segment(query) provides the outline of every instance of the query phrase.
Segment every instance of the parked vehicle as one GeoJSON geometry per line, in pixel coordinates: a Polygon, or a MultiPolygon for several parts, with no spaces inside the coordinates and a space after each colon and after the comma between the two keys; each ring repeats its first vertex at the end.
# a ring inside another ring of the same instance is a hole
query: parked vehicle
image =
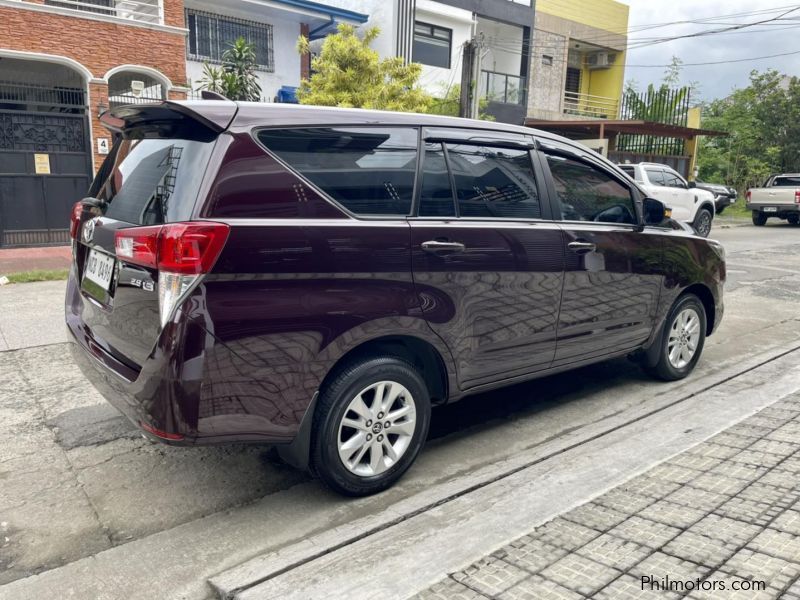
{"type": "Polygon", "coordinates": [[[715,198],[711,192],[697,188],[695,182],[687,182],[683,177],[670,167],[662,164],[642,162],[637,164],[624,164],[619,167],[639,184],[648,196],[659,200],[672,209],[673,218],[690,224],[700,236],[707,237],[710,233],[715,213],[715,198]]]}
{"type": "Polygon", "coordinates": [[[782,174],[769,177],[761,188],[751,188],[746,193],[746,208],[752,211],[752,223],[757,226],[764,226],[770,217],[786,220],[793,225],[800,223],[800,174],[782,174]]]}
{"type": "Polygon", "coordinates": [[[437,116],[284,105],[203,101],[142,104],[115,109],[102,120],[122,134],[84,200],[75,205],[71,230],[74,256],[66,293],[66,321],[76,363],[102,394],[153,439],[183,445],[241,442],[274,444],[287,463],[311,470],[337,491],[356,496],[386,489],[408,469],[425,441],[433,406],[503,386],[621,356],[634,355],[649,372],[666,381],[686,377],[698,363],[706,336],[717,329],[723,314],[724,251],[720,245],[673,226],[661,202],[649,198],[615,166],[588,149],[560,137],[522,127],[437,116]]]}
{"type": "Polygon", "coordinates": [[[708,191],[714,195],[715,209],[716,214],[722,214],[725,209],[736,202],[738,196],[738,192],[735,188],[718,184],[696,181],[696,188],[708,191]]]}

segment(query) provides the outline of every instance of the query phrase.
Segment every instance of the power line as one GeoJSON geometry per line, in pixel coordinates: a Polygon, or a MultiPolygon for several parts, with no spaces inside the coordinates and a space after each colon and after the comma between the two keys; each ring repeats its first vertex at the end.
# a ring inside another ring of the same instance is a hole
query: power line
{"type": "MultiPolygon", "coordinates": [[[[729,60],[715,61],[692,63],[681,63],[680,67],[689,66],[703,66],[725,64],[746,62],[766,59],[787,56],[800,54],[800,50],[789,52],[763,56],[729,60]]],[[[644,68],[663,68],[671,66],[671,64],[657,65],[644,65],[628,64],[627,67],[644,68]]]]}

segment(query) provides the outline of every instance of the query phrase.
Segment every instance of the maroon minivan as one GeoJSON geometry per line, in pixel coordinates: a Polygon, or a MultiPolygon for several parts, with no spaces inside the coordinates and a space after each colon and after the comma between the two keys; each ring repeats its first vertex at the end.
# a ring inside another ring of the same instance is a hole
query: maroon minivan
{"type": "Polygon", "coordinates": [[[723,314],[724,251],[718,243],[697,237],[666,218],[664,205],[647,197],[621,170],[589,149],[560,137],[523,127],[429,115],[208,100],[142,104],[118,108],[102,119],[119,137],[85,199],[75,205],[71,229],[74,256],[66,297],[66,319],[76,363],[104,396],[152,438],[178,445],[249,442],[275,445],[286,462],[309,469],[340,493],[363,496],[387,488],[411,466],[426,438],[432,407],[467,395],[629,354],[656,376],[669,380],[688,376],[699,359],[705,338],[718,326],[723,314]]]}

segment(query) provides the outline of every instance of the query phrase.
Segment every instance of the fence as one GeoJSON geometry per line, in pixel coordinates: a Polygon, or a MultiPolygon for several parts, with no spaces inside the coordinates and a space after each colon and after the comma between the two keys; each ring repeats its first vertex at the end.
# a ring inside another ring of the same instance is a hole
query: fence
{"type": "MultiPolygon", "coordinates": [[[[646,92],[641,93],[629,90],[624,93],[619,118],[627,120],[641,120],[686,127],[690,102],[690,87],[671,89],[665,87],[655,88],[651,85],[646,92]]],[[[618,137],[617,146],[618,151],[648,154],[681,155],[684,148],[684,140],[680,138],[671,138],[648,135],[623,134],[618,137]]]]}

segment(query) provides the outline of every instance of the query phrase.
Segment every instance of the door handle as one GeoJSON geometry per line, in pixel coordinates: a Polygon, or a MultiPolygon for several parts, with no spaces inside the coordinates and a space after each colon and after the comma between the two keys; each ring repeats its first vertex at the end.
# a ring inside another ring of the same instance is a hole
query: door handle
{"type": "Polygon", "coordinates": [[[567,247],[572,251],[577,254],[586,254],[592,252],[596,250],[596,244],[590,242],[580,241],[574,241],[569,243],[567,247]]]}
{"type": "Polygon", "coordinates": [[[450,242],[434,240],[422,242],[421,246],[423,251],[436,255],[444,255],[458,253],[465,251],[466,247],[464,244],[456,242],[450,242]]]}

